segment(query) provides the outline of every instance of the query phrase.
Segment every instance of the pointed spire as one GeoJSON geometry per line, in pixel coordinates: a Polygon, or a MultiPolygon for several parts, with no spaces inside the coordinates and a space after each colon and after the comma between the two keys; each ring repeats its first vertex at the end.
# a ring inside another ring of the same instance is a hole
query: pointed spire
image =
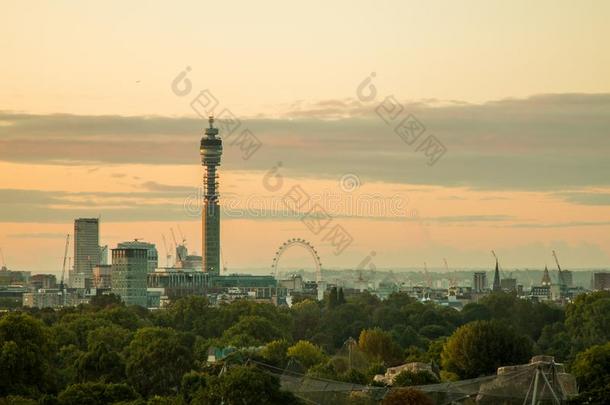
{"type": "Polygon", "coordinates": [[[545,264],[545,267],[541,283],[543,286],[547,286],[551,285],[551,279],[548,270],[548,268],[545,264]]]}

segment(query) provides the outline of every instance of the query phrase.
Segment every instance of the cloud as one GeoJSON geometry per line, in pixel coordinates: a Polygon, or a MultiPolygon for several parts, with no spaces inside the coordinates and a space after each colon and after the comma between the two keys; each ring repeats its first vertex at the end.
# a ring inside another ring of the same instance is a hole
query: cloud
{"type": "Polygon", "coordinates": [[[191,192],[196,191],[196,187],[182,186],[170,185],[158,183],[154,181],[147,181],[141,185],[141,187],[151,191],[168,192],[191,192]]]}
{"type": "Polygon", "coordinates": [[[571,222],[551,223],[516,223],[509,226],[519,228],[566,228],[579,227],[602,226],[610,226],[610,221],[569,221],[571,222]]]}
{"type": "Polygon", "coordinates": [[[572,203],[584,205],[610,205],[610,193],[598,192],[599,193],[587,192],[563,192],[561,193],[555,193],[556,196],[565,200],[572,203]]]}
{"type": "MultiPolygon", "coordinates": [[[[248,160],[244,160],[235,136],[224,140],[223,170],[267,171],[275,162],[282,161],[286,176],[329,178],[355,172],[363,181],[381,181],[424,185],[461,186],[481,189],[546,190],[550,191],[583,187],[610,186],[610,105],[610,94],[548,94],[522,99],[504,99],[477,105],[433,100],[404,103],[404,114],[413,114],[426,128],[426,134],[434,134],[447,148],[446,154],[431,168],[424,155],[402,141],[392,128],[374,113],[375,105],[362,105],[351,100],[328,100],[309,104],[297,103],[278,118],[242,119],[241,129],[249,129],[264,145],[248,160]]],[[[200,165],[199,142],[205,123],[200,119],[173,117],[138,117],[11,114],[0,112],[0,121],[11,123],[0,127],[0,160],[31,163],[109,164],[122,163],[200,165]]]]}
{"type": "Polygon", "coordinates": [[[59,233],[18,233],[16,234],[9,234],[6,236],[10,238],[23,239],[65,239],[67,234],[59,233]]]}

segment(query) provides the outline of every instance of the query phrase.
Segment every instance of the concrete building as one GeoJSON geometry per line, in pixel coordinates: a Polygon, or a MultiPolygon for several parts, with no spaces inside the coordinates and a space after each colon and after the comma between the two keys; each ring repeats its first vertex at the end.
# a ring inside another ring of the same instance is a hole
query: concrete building
{"type": "Polygon", "coordinates": [[[0,270],[0,286],[18,285],[22,286],[26,286],[29,284],[31,276],[31,271],[22,271],[10,270],[4,266],[0,270]]]}
{"type": "Polygon", "coordinates": [[[147,249],[148,273],[153,273],[158,266],[158,252],[156,248],[155,244],[142,241],[136,239],[135,241],[122,242],[117,245],[117,248],[121,248],[128,249],[126,248],[141,249],[147,249]]]}
{"type": "Polygon", "coordinates": [[[565,287],[572,287],[573,285],[573,276],[572,271],[566,270],[561,270],[558,274],[558,283],[565,287]]]}
{"type": "Polygon", "coordinates": [[[146,249],[130,248],[117,248],[112,250],[112,273],[111,278],[112,292],[120,296],[123,301],[128,305],[139,305],[143,307],[147,307],[147,288],[148,258],[146,249]]]}
{"type": "Polygon", "coordinates": [[[148,288],[161,288],[165,291],[164,296],[168,296],[169,300],[191,295],[198,295],[202,296],[206,294],[207,282],[209,274],[201,271],[194,271],[190,269],[162,268],[148,274],[148,288]]]}
{"type": "Polygon", "coordinates": [[[480,293],[484,292],[487,288],[487,277],[486,272],[475,272],[473,276],[473,292],[478,293],[480,293]]]}
{"type": "Polygon", "coordinates": [[[501,279],[501,288],[503,291],[514,292],[512,291],[517,291],[517,282],[516,278],[503,278],[505,279],[501,279]]]}
{"type": "Polygon", "coordinates": [[[93,267],[93,287],[97,289],[110,289],[112,286],[111,282],[112,276],[112,265],[107,265],[101,264],[93,267]]]}
{"type": "Polygon", "coordinates": [[[56,308],[61,307],[63,303],[62,296],[60,291],[56,289],[42,289],[35,292],[29,292],[23,294],[23,307],[40,308],[38,309],[47,308],[56,308]]]}
{"type": "Polygon", "coordinates": [[[610,290],[610,273],[606,272],[598,272],[593,274],[593,289],[599,291],[606,290],[610,290]]]}
{"type": "Polygon", "coordinates": [[[36,274],[30,277],[30,287],[36,291],[40,289],[53,289],[57,288],[57,283],[56,276],[52,274],[36,274]]]}
{"type": "Polygon", "coordinates": [[[220,258],[220,207],[218,201],[219,196],[218,191],[218,176],[216,172],[218,166],[220,165],[222,152],[222,140],[217,137],[219,130],[213,126],[214,120],[211,116],[209,122],[210,127],[206,129],[205,136],[201,139],[200,148],[200,152],[202,164],[205,168],[204,181],[204,196],[202,218],[202,226],[203,236],[202,240],[203,264],[203,271],[212,275],[219,275],[221,267],[220,258]]]}
{"type": "Polygon", "coordinates": [[[74,225],[74,267],[70,275],[70,284],[72,287],[73,274],[81,273],[86,278],[91,279],[92,275],[93,267],[100,263],[99,228],[99,218],[80,218],[75,220],[74,225]]]}
{"type": "Polygon", "coordinates": [[[545,285],[543,286],[532,286],[530,292],[530,298],[540,301],[545,301],[551,299],[551,286],[549,285],[545,285]]]}

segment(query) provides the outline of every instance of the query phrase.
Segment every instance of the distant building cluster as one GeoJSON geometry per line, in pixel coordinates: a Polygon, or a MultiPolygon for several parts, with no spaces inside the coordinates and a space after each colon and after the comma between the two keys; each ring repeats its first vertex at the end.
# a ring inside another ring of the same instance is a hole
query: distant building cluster
{"type": "MultiPolygon", "coordinates": [[[[282,246],[302,245],[310,249],[317,265],[316,274],[309,280],[302,274],[294,273],[282,278],[277,270],[278,256],[274,260],[275,275],[223,274],[227,269],[222,257],[220,242],[220,215],[218,170],[222,155],[222,140],[211,116],[209,125],[199,145],[203,175],[204,193],[202,207],[202,256],[189,253],[184,236],[179,243],[171,228],[174,254],[168,247],[163,235],[165,266],[160,266],[158,250],[155,244],[136,239],[119,243],[111,251],[109,264],[109,247],[100,243],[100,218],[78,218],[74,220],[73,237],[73,265],[68,254],[70,235],[66,237],[65,250],[60,278],[50,274],[32,274],[28,271],[17,271],[2,267],[0,271],[0,297],[4,307],[26,306],[39,308],[73,306],[89,302],[93,297],[105,294],[116,294],[128,305],[137,305],[149,308],[159,308],[178,298],[191,295],[205,296],[213,304],[243,299],[291,305],[292,301],[299,298],[322,299],[332,291],[347,295],[368,292],[384,299],[396,292],[403,292],[421,301],[432,301],[458,309],[464,305],[492,292],[503,291],[514,293],[525,299],[566,303],[586,289],[573,285],[573,273],[561,268],[554,251],[558,269],[555,282],[546,267],[540,282],[525,288],[512,274],[502,276],[497,258],[490,284],[486,271],[475,271],[470,282],[460,284],[453,276],[446,285],[434,285],[425,265],[424,282],[401,281],[394,275],[379,279],[365,276],[361,270],[350,280],[348,270],[338,279],[322,278],[321,264],[317,251],[302,239],[292,239],[282,246]]],[[[594,273],[591,288],[595,290],[610,290],[610,273],[594,273]]]]}

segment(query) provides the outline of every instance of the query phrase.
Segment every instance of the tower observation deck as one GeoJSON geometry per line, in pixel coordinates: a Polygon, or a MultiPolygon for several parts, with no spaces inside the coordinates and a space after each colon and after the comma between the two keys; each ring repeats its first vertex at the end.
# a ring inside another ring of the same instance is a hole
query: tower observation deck
{"type": "Polygon", "coordinates": [[[202,218],[202,240],[203,262],[203,271],[215,275],[219,275],[220,271],[220,208],[218,200],[218,184],[217,166],[220,166],[222,151],[222,141],[217,136],[219,132],[218,129],[213,127],[214,117],[209,117],[209,127],[205,131],[205,136],[201,139],[200,152],[202,164],[205,168],[203,181],[204,195],[202,218]]]}

